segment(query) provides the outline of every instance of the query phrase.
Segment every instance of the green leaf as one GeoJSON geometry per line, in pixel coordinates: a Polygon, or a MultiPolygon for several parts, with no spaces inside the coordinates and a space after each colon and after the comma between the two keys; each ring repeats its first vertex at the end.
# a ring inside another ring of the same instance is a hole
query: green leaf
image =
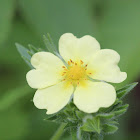
{"type": "Polygon", "coordinates": [[[125,86],[122,88],[118,90],[117,91],[117,96],[120,100],[121,99],[127,95],[138,83],[139,82],[136,82],[125,86]]]}
{"type": "Polygon", "coordinates": [[[123,115],[127,110],[129,106],[130,105],[127,104],[118,106],[115,108],[114,109],[112,112],[113,114],[114,112],[115,118],[121,116],[119,115],[123,115]]]}
{"type": "Polygon", "coordinates": [[[114,115],[111,111],[111,113],[101,113],[96,116],[100,117],[100,119],[110,119],[114,117],[114,115]]]}
{"type": "Polygon", "coordinates": [[[118,127],[112,124],[104,124],[102,127],[102,131],[106,134],[111,134],[115,133],[118,129],[118,127]]]}
{"type": "Polygon", "coordinates": [[[127,110],[128,109],[120,109],[122,110],[114,111],[115,117],[117,117],[124,114],[127,110]]]}
{"type": "Polygon", "coordinates": [[[119,106],[114,110],[119,110],[126,109],[127,110],[129,106],[130,105],[127,104],[119,106]]]}
{"type": "Polygon", "coordinates": [[[87,119],[87,120],[83,125],[81,128],[81,130],[89,132],[95,132],[100,133],[101,129],[100,131],[100,121],[99,117],[95,117],[92,119],[87,119]]]}
{"type": "Polygon", "coordinates": [[[28,49],[17,43],[16,44],[17,50],[18,50],[21,56],[31,69],[33,68],[33,67],[30,62],[31,58],[31,55],[29,53],[30,51],[28,49]]]}
{"type": "Polygon", "coordinates": [[[118,98],[117,98],[114,104],[114,106],[119,105],[123,103],[123,101],[118,98]]]}
{"type": "Polygon", "coordinates": [[[85,113],[80,111],[76,111],[76,116],[80,119],[82,120],[85,116],[86,114],[85,113]]]}
{"type": "Polygon", "coordinates": [[[109,121],[108,124],[117,125],[118,125],[120,124],[116,121],[109,121]]]}

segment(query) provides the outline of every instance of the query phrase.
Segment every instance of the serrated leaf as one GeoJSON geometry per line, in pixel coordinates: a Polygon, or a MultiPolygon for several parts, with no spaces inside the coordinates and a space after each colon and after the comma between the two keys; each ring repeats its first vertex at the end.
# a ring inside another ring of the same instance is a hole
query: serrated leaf
{"type": "Polygon", "coordinates": [[[118,107],[114,109],[113,114],[114,112],[115,117],[117,117],[124,114],[127,110],[129,106],[130,105],[127,104],[119,106],[118,107]]]}
{"type": "Polygon", "coordinates": [[[17,43],[16,44],[17,49],[21,56],[31,69],[33,68],[33,67],[30,62],[31,58],[31,55],[29,53],[30,51],[28,49],[17,43]]]}
{"type": "Polygon", "coordinates": [[[122,88],[118,90],[117,91],[117,96],[120,100],[121,99],[127,95],[138,83],[139,82],[136,82],[125,86],[122,88]]]}
{"type": "Polygon", "coordinates": [[[104,124],[102,127],[102,129],[105,134],[111,134],[115,133],[118,129],[118,127],[112,124],[104,124]]]}
{"type": "Polygon", "coordinates": [[[95,117],[92,119],[87,119],[87,120],[81,128],[81,130],[89,132],[95,132],[100,133],[101,129],[100,131],[100,121],[99,117],[95,117]]]}

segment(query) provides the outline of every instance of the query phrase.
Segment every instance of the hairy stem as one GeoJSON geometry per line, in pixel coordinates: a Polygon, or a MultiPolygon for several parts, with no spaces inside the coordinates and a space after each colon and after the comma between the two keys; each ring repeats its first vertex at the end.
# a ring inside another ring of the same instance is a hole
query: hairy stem
{"type": "Polygon", "coordinates": [[[51,140],[59,140],[63,133],[64,128],[67,124],[66,123],[62,123],[59,127],[55,133],[52,137],[51,140]]]}

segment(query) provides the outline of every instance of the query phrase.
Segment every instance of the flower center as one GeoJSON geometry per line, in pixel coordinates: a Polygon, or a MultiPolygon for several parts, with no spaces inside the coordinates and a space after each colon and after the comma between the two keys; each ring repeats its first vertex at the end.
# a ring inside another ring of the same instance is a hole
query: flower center
{"type": "Polygon", "coordinates": [[[64,65],[63,67],[63,71],[62,76],[64,76],[64,79],[62,80],[66,80],[71,82],[71,84],[80,84],[78,83],[84,80],[87,80],[87,71],[86,73],[87,69],[87,64],[86,66],[82,60],[81,59],[78,63],[78,60],[77,62],[73,62],[70,58],[70,61],[68,61],[68,65],[67,69],[64,65]]]}
{"type": "Polygon", "coordinates": [[[86,75],[85,68],[79,65],[72,65],[74,66],[70,66],[68,70],[67,75],[66,74],[67,79],[74,80],[79,80],[85,77],[85,76],[86,75]]]}

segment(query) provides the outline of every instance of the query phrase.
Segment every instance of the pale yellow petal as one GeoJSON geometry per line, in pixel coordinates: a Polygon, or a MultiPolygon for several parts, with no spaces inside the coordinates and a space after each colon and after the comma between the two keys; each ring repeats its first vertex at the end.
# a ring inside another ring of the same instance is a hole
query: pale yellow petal
{"type": "Polygon", "coordinates": [[[49,52],[37,52],[39,53],[35,53],[32,57],[31,60],[31,64],[32,64],[34,68],[39,69],[37,68],[41,69],[39,68],[43,69],[41,68],[48,69],[46,68],[53,69],[55,68],[56,70],[62,68],[61,66],[64,65],[62,61],[56,56],[53,54],[49,52]]]}
{"type": "Polygon", "coordinates": [[[74,36],[74,35],[70,33],[67,33],[62,35],[59,41],[59,51],[61,55],[67,63],[71,58],[71,60],[76,61],[82,60],[83,62],[87,63],[91,56],[95,53],[100,50],[100,45],[95,38],[92,37],[88,35],[81,37],[83,38],[78,38],[74,36]]]}
{"type": "Polygon", "coordinates": [[[35,106],[40,109],[47,109],[47,114],[52,114],[57,112],[61,110],[69,101],[72,95],[73,91],[73,87],[72,85],[66,86],[66,83],[64,82],[62,82],[58,84],[44,89],[41,89],[37,90],[34,96],[33,101],[35,106]]]}
{"type": "Polygon", "coordinates": [[[37,69],[38,70],[32,69],[34,70],[31,70],[27,73],[26,78],[28,83],[31,88],[43,88],[56,84],[61,81],[61,75],[59,78],[59,74],[55,73],[55,72],[48,69],[49,70],[37,69]]]}
{"type": "Polygon", "coordinates": [[[123,81],[127,78],[127,76],[126,72],[121,72],[119,66],[118,68],[118,63],[120,60],[120,56],[116,51],[109,49],[105,49],[98,51],[91,59],[89,64],[88,65],[88,69],[90,74],[90,72],[93,73],[88,75],[90,76],[90,77],[94,79],[103,80],[109,82],[115,83],[119,83],[123,81]]]}
{"type": "Polygon", "coordinates": [[[94,113],[98,111],[100,107],[108,107],[112,105],[115,101],[116,97],[116,92],[113,86],[107,83],[99,82],[95,82],[87,81],[87,83],[86,87],[80,86],[77,87],[75,92],[74,93],[74,104],[82,111],[88,113],[94,113]]]}
{"type": "Polygon", "coordinates": [[[31,59],[31,64],[37,69],[34,69],[28,72],[26,76],[27,81],[29,85],[33,88],[44,88],[55,84],[61,81],[63,77],[62,76],[61,71],[62,73],[62,66],[64,66],[63,62],[56,56],[50,53],[46,52],[37,52],[39,53],[35,53],[31,59]]]}

